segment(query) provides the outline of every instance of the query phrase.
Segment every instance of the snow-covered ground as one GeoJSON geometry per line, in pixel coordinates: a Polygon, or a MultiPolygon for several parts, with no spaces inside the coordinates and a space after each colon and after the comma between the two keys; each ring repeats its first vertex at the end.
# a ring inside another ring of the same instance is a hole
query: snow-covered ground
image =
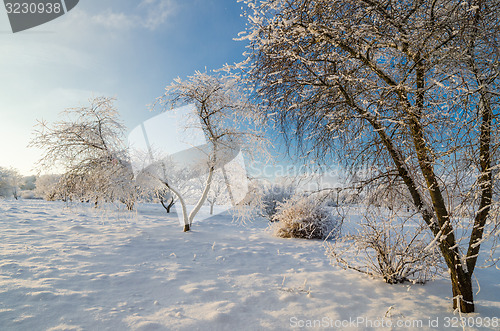
{"type": "MultiPolygon", "coordinates": [[[[394,330],[461,330],[451,309],[451,289],[448,279],[442,279],[423,285],[391,285],[331,266],[322,242],[272,237],[264,219],[245,224],[234,222],[226,212],[193,225],[193,232],[183,233],[175,214],[167,214],[160,205],[139,205],[136,212],[95,209],[83,204],[21,200],[17,201],[0,200],[0,330],[269,330],[312,329],[353,330],[390,329],[377,327],[392,324],[394,330]]],[[[476,298],[477,314],[472,314],[475,324],[489,322],[490,328],[466,328],[471,329],[499,329],[500,307],[500,270],[491,269],[477,269],[476,274],[481,286],[476,298]]]]}

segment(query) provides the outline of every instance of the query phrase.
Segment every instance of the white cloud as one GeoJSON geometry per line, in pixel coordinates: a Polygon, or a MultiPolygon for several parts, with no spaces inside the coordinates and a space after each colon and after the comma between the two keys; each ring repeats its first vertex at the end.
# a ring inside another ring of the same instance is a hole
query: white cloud
{"type": "Polygon", "coordinates": [[[126,29],[133,28],[137,23],[134,17],[127,15],[123,13],[115,13],[110,11],[112,10],[108,10],[104,13],[101,13],[97,15],[92,16],[91,19],[92,23],[104,27],[114,29],[126,29]]]}
{"type": "Polygon", "coordinates": [[[142,22],[143,26],[151,30],[154,30],[166,22],[167,18],[171,16],[175,12],[176,8],[176,3],[172,0],[144,0],[140,3],[139,8],[145,8],[146,12],[146,19],[142,22]]]}
{"type": "Polygon", "coordinates": [[[165,23],[170,16],[174,13],[177,7],[175,0],[144,0],[139,3],[134,10],[126,12],[113,9],[100,10],[99,14],[91,14],[80,10],[74,18],[75,19],[83,19],[88,22],[89,21],[98,26],[114,30],[127,30],[135,28],[143,28],[151,30],[155,30],[165,23]]]}

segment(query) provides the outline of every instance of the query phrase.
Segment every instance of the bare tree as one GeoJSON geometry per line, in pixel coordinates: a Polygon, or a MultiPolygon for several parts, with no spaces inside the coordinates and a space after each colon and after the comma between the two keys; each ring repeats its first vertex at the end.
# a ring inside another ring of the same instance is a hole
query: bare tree
{"type": "Polygon", "coordinates": [[[70,109],[61,114],[66,118],[50,125],[44,121],[39,122],[33,138],[30,143],[30,147],[35,147],[46,150],[38,165],[43,169],[55,166],[63,168],[65,172],[58,186],[70,199],[75,198],[81,200],[93,200],[96,204],[100,201],[113,201],[118,200],[126,204],[128,209],[132,209],[135,201],[135,190],[133,182],[133,172],[128,159],[124,138],[125,128],[119,119],[119,115],[113,104],[114,99],[105,97],[97,97],[90,100],[90,106],[70,109]]]}
{"type": "Polygon", "coordinates": [[[132,163],[136,165],[137,174],[135,176],[135,181],[138,192],[138,196],[145,201],[150,202],[152,201],[157,202],[159,201],[168,214],[171,212],[171,208],[176,204],[176,196],[166,187],[162,183],[161,179],[171,176],[178,178],[179,173],[175,173],[178,169],[175,168],[173,162],[167,157],[161,158],[156,151],[155,153],[151,148],[149,151],[142,151],[131,145],[130,150],[132,163]],[[161,161],[159,162],[153,161],[156,159],[161,161]]]}
{"type": "Polygon", "coordinates": [[[450,273],[454,308],[466,313],[474,311],[472,277],[482,242],[492,233],[487,222],[498,225],[497,208],[492,204],[495,185],[492,170],[499,166],[494,156],[498,151],[499,53],[500,6],[498,0],[437,0],[433,1],[347,0],[275,0],[267,1],[245,0],[248,6],[249,29],[242,39],[249,40],[248,76],[254,82],[255,94],[282,125],[289,141],[297,138],[299,150],[310,156],[323,156],[335,151],[345,166],[354,171],[362,169],[373,175],[368,181],[392,182],[404,186],[411,201],[433,235],[450,273]],[[463,221],[464,213],[468,213],[470,236],[457,238],[457,229],[463,221]]]}
{"type": "Polygon", "coordinates": [[[184,163],[177,163],[170,156],[161,157],[157,155],[148,164],[142,164],[136,176],[136,183],[140,189],[142,195],[155,199],[161,203],[165,210],[169,213],[174,204],[179,200],[178,195],[182,196],[186,204],[196,203],[198,201],[190,197],[196,196],[199,192],[198,178],[205,169],[201,169],[198,167],[189,166],[184,163]],[[171,189],[164,184],[166,182],[170,183],[169,187],[173,187],[178,194],[174,193],[171,189]]]}
{"type": "Polygon", "coordinates": [[[174,205],[176,201],[174,195],[170,192],[172,191],[168,190],[162,189],[164,190],[159,190],[155,192],[156,196],[168,214],[169,212],[170,214],[171,209],[174,205]]]}
{"type": "Polygon", "coordinates": [[[195,216],[205,202],[209,194],[215,170],[221,168],[241,150],[242,146],[246,146],[245,142],[250,135],[249,129],[243,130],[239,124],[251,117],[254,107],[246,98],[238,78],[232,75],[210,75],[206,73],[197,72],[184,81],[179,78],[166,88],[166,93],[158,99],[157,104],[167,110],[180,105],[194,105],[193,118],[187,121],[188,126],[202,130],[207,141],[207,145],[197,148],[196,154],[200,155],[198,163],[207,174],[205,186],[193,208],[188,214],[187,210],[186,197],[175,187],[175,183],[170,180],[165,180],[161,182],[177,196],[182,209],[184,224],[184,231],[189,231],[195,216]]]}

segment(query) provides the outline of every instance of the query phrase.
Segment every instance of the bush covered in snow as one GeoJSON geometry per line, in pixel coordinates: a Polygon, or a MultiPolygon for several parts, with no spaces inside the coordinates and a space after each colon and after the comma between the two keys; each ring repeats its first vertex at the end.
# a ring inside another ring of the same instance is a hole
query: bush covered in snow
{"type": "Polygon", "coordinates": [[[282,204],[291,199],[295,192],[294,187],[290,185],[285,185],[275,184],[268,187],[264,188],[260,198],[260,205],[261,215],[265,217],[271,221],[274,221],[274,217],[277,211],[279,204],[282,204]]]}
{"type": "Polygon", "coordinates": [[[409,217],[403,217],[386,209],[373,208],[365,213],[362,221],[355,225],[356,229],[351,229],[351,233],[345,235],[334,243],[328,244],[327,254],[331,257],[333,264],[338,265],[345,269],[351,269],[375,277],[381,277],[386,282],[392,284],[407,282],[424,283],[434,278],[443,268],[437,246],[431,245],[432,237],[425,231],[425,227],[409,217]]]}
{"type": "Polygon", "coordinates": [[[280,203],[277,208],[277,211],[273,217],[274,225],[274,235],[278,237],[289,238],[323,239],[336,237],[340,229],[341,222],[332,213],[328,208],[323,206],[311,197],[300,197],[287,200],[285,203],[280,203]]]}

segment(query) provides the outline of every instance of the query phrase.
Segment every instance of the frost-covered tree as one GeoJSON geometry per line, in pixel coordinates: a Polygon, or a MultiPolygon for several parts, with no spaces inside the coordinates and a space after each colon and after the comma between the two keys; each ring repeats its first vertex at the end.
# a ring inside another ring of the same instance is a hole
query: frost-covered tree
{"type": "Polygon", "coordinates": [[[57,187],[61,177],[62,176],[53,174],[49,175],[42,175],[37,178],[36,182],[36,186],[34,192],[36,197],[43,198],[44,200],[51,201],[57,200],[58,198],[62,198],[58,194],[59,189],[57,187]]]}
{"type": "Polygon", "coordinates": [[[135,189],[133,181],[133,172],[127,156],[124,136],[126,128],[119,119],[119,114],[113,104],[114,99],[105,97],[97,97],[90,100],[90,106],[69,109],[62,113],[63,119],[52,124],[48,124],[44,121],[39,121],[30,145],[44,150],[43,156],[39,162],[41,169],[47,169],[54,166],[63,168],[65,172],[58,185],[61,194],[71,199],[86,200],[93,200],[96,204],[100,201],[122,201],[128,209],[132,209],[135,201],[135,189]]]}
{"type": "Polygon", "coordinates": [[[500,9],[499,0],[437,0],[433,1],[349,0],[245,0],[249,22],[248,32],[241,37],[249,42],[247,67],[249,79],[253,81],[255,94],[268,108],[268,114],[281,123],[288,138],[298,138],[298,148],[309,156],[339,155],[339,160],[349,169],[363,168],[373,175],[370,181],[395,182],[404,186],[411,201],[433,235],[448,268],[452,287],[454,308],[466,313],[474,311],[472,280],[482,242],[494,233],[493,226],[498,225],[498,206],[494,205],[493,195],[497,186],[493,176],[497,163],[499,124],[499,51],[500,9]],[[467,214],[467,231],[457,231],[467,214]]]}
{"type": "Polygon", "coordinates": [[[171,209],[175,204],[176,201],[174,196],[171,191],[167,189],[162,189],[164,190],[159,190],[155,191],[156,198],[160,201],[161,205],[163,206],[167,213],[170,213],[171,209]]]}
{"type": "MultiPolygon", "coordinates": [[[[255,108],[246,98],[239,79],[233,75],[212,74],[197,72],[186,80],[176,79],[171,85],[166,87],[166,93],[158,99],[157,104],[165,110],[172,109],[181,105],[194,105],[193,118],[187,121],[188,126],[202,130],[205,136],[207,143],[203,148],[199,148],[196,153],[200,154],[198,165],[206,174],[206,182],[192,210],[188,213],[187,208],[186,197],[176,187],[176,183],[172,180],[162,180],[163,184],[176,195],[181,206],[184,223],[184,231],[189,231],[194,218],[208,197],[213,179],[215,170],[220,168],[230,160],[245,146],[249,137],[258,137],[251,133],[248,126],[244,129],[240,124],[250,119],[255,108]]],[[[257,144],[251,147],[257,148],[257,144]]]]}
{"type": "Polygon", "coordinates": [[[178,200],[178,195],[174,193],[171,189],[163,183],[168,182],[180,196],[184,197],[186,204],[196,203],[195,199],[190,198],[199,194],[198,180],[197,178],[201,175],[202,169],[195,167],[188,167],[183,164],[178,164],[169,157],[162,157],[156,156],[151,164],[141,167],[136,177],[136,183],[141,193],[141,195],[160,202],[168,214],[174,205],[178,200]]]}
{"type": "Polygon", "coordinates": [[[17,200],[19,196],[20,185],[22,181],[22,177],[17,170],[12,168],[8,169],[6,168],[0,167],[0,196],[7,197],[12,197],[17,200]]]}

